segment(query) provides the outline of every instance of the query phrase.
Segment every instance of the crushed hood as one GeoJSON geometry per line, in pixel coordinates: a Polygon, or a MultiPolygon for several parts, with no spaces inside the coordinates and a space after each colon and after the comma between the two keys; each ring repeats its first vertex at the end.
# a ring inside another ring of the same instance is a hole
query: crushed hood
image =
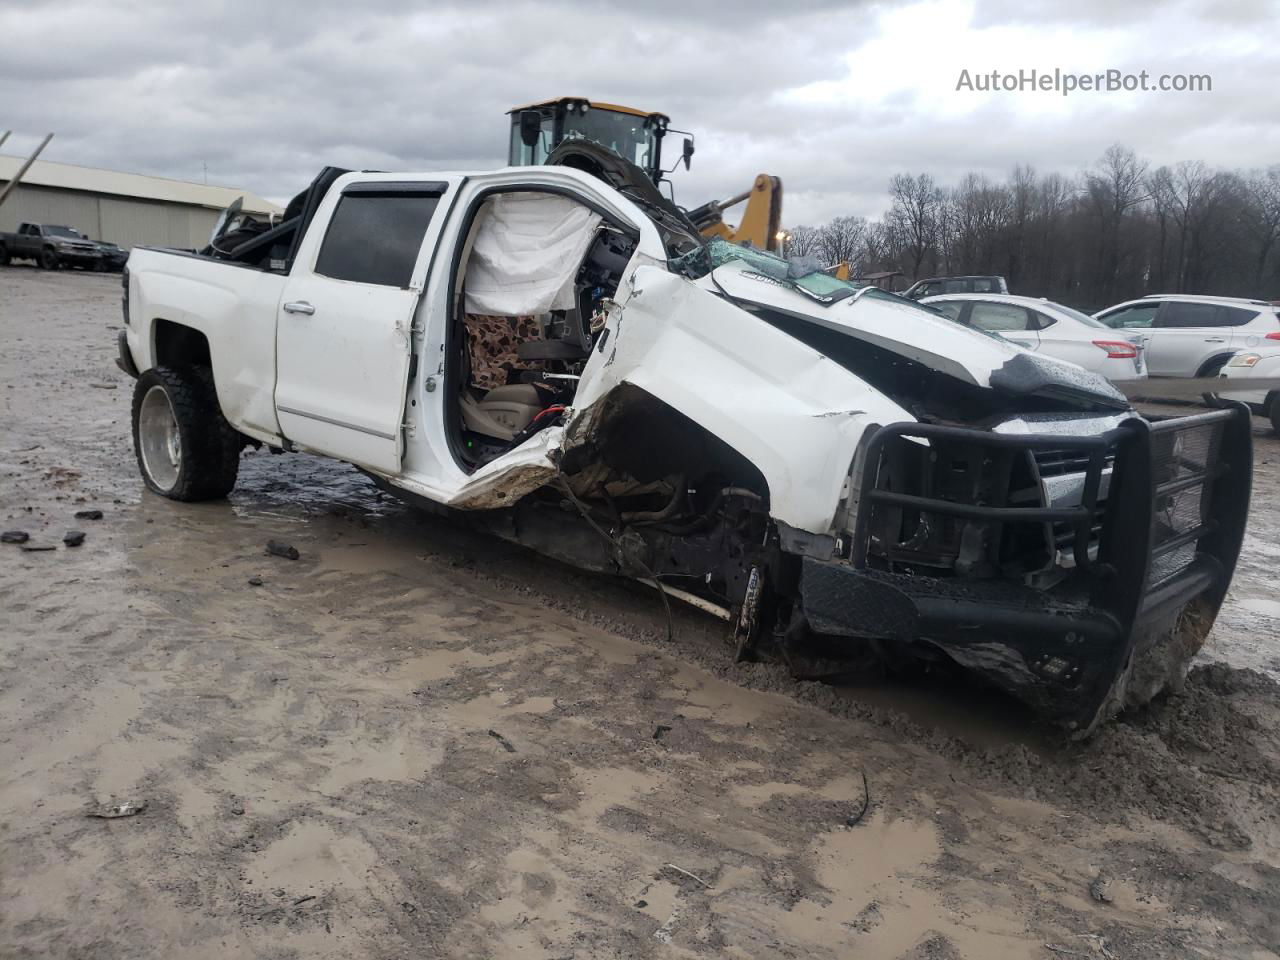
{"type": "MultiPolygon", "coordinates": [[[[968,383],[1016,396],[1051,397],[1078,405],[1128,409],[1128,401],[1107,379],[1071,364],[1025,350],[997,336],[956,323],[930,309],[872,287],[859,287],[839,281],[822,272],[801,272],[805,267],[770,254],[715,240],[701,256],[706,269],[694,282],[744,305],[756,305],[787,314],[864,341],[968,383]]],[[[686,272],[697,273],[697,263],[685,264],[686,272]]]]}

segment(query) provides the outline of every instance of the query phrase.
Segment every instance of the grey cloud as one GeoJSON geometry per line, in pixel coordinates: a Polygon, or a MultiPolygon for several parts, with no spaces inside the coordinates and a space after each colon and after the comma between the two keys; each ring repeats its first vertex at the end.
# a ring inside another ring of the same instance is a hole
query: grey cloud
{"type": "MultiPolygon", "coordinates": [[[[795,106],[782,95],[792,88],[847,76],[846,58],[873,32],[875,7],[837,2],[701,4],[664,0],[625,8],[591,2],[515,3],[506,5],[382,3],[373,14],[340,2],[176,5],[138,3],[122,7],[66,0],[55,3],[0,4],[0,78],[7,110],[2,125],[21,131],[6,147],[20,153],[48,128],[58,132],[47,158],[198,180],[206,163],[210,179],[278,198],[290,196],[325,163],[385,169],[457,169],[497,167],[507,154],[507,108],[524,102],[570,93],[666,111],[678,127],[696,132],[699,147],[692,171],[675,173],[677,198],[688,205],[737,192],[762,170],[784,177],[788,222],[819,221],[841,213],[878,214],[888,181],[893,172],[926,170],[945,183],[972,169],[1003,176],[1018,161],[1067,172],[1088,164],[1116,139],[1161,163],[1189,157],[1229,166],[1261,165],[1280,155],[1280,124],[1270,96],[1280,63],[1271,51],[1204,62],[1194,41],[1211,8],[1176,7],[1162,19],[1130,23],[1112,9],[1126,5],[1088,1],[1073,6],[1077,21],[1132,31],[1134,62],[1158,50],[1162,69],[1214,73],[1215,93],[1202,98],[1165,95],[1130,109],[1104,96],[1072,98],[1070,118],[1016,116],[1012,100],[995,100],[971,115],[952,114],[907,92],[878,103],[855,95],[847,101],[795,106]]],[[[978,19],[1051,17],[1048,3],[982,0],[978,19]]],[[[901,70],[909,77],[913,52],[904,49],[901,70]]]]}

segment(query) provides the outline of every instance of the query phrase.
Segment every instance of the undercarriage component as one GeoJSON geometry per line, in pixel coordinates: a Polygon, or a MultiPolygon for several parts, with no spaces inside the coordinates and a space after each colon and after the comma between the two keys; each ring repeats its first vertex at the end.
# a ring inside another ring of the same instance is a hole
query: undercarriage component
{"type": "Polygon", "coordinates": [[[736,660],[741,661],[747,659],[755,643],[759,628],[760,603],[763,586],[763,581],[759,566],[752,566],[735,626],[734,635],[736,647],[736,660]]]}

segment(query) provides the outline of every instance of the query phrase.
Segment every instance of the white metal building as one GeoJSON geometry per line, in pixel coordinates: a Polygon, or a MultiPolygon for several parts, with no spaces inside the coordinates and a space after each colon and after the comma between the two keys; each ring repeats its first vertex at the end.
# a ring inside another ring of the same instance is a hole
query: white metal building
{"type": "MultiPolygon", "coordinates": [[[[206,244],[219,212],[240,196],[246,212],[281,214],[282,208],[250,192],[237,189],[46,161],[36,160],[0,208],[0,231],[14,231],[22,221],[66,225],[91,237],[129,248],[138,245],[197,248],[206,244]]],[[[0,190],[14,175],[23,161],[19,157],[0,156],[0,190]]]]}

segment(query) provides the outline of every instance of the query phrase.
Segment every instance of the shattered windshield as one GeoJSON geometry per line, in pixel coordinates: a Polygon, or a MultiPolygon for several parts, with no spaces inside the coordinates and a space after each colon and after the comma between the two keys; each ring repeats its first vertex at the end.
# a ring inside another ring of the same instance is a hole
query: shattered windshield
{"type": "MultiPolygon", "coordinates": [[[[926,314],[932,319],[954,327],[954,319],[932,306],[886,292],[872,285],[860,285],[840,280],[828,273],[817,260],[811,257],[784,258],[775,254],[733,244],[716,237],[699,248],[669,261],[672,269],[692,279],[697,279],[726,264],[737,261],[745,266],[744,275],[793,289],[825,307],[852,298],[877,300],[926,314]]],[[[964,330],[1007,347],[1009,342],[998,335],[972,326],[964,326],[964,330]]]]}
{"type": "Polygon", "coordinates": [[[692,278],[704,276],[719,267],[734,261],[742,262],[750,274],[791,287],[823,305],[829,305],[854,296],[864,287],[839,280],[826,272],[814,258],[784,258],[775,254],[734,244],[716,237],[703,246],[670,262],[674,269],[692,278]]]}

